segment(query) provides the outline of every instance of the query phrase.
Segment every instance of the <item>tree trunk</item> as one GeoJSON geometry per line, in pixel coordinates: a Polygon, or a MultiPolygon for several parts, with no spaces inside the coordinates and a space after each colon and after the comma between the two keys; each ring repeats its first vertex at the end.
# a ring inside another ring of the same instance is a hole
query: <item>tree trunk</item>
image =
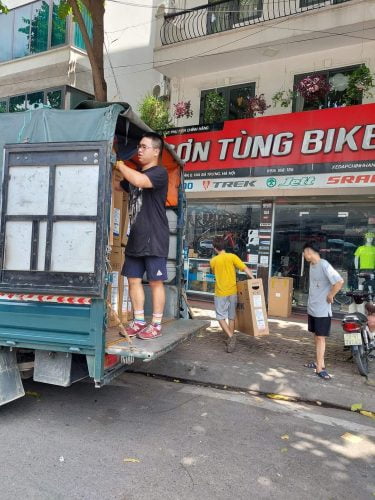
{"type": "Polygon", "coordinates": [[[104,56],[103,52],[104,42],[104,0],[82,0],[82,2],[88,10],[92,18],[93,26],[93,38],[91,43],[83,18],[76,0],[68,0],[69,4],[72,8],[73,14],[81,30],[89,59],[91,65],[95,99],[103,102],[107,101],[107,85],[104,76],[104,56]]]}

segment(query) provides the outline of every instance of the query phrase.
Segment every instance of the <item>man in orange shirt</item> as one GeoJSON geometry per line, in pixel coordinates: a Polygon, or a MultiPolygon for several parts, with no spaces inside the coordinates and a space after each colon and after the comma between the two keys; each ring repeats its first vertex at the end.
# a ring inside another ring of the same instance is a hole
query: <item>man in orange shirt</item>
{"type": "Polygon", "coordinates": [[[227,343],[227,352],[233,352],[236,344],[236,338],[234,332],[235,319],[237,302],[237,296],[236,273],[237,269],[246,273],[250,279],[254,278],[251,271],[247,267],[235,254],[230,253],[226,253],[225,249],[226,243],[222,238],[215,238],[212,244],[217,255],[211,259],[210,264],[212,270],[215,275],[215,298],[214,296],[216,316],[223,331],[228,336],[227,343]]]}

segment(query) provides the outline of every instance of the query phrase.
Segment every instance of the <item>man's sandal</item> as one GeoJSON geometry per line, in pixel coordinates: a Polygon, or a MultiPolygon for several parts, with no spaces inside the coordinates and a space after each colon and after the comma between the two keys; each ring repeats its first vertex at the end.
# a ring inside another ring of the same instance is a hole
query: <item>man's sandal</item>
{"type": "Polygon", "coordinates": [[[321,370],[323,371],[317,372],[315,373],[321,378],[325,380],[330,380],[332,378],[328,373],[326,370],[321,370]]]}

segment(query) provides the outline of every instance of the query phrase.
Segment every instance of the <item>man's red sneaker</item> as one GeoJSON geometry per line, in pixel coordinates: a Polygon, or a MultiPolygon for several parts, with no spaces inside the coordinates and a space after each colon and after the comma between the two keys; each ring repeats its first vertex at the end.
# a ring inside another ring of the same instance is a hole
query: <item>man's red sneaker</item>
{"type": "MultiPolygon", "coordinates": [[[[145,322],[138,322],[134,320],[133,319],[125,328],[126,334],[130,337],[135,337],[137,334],[139,332],[147,326],[145,322]]],[[[120,331],[119,333],[120,335],[124,337],[124,336],[120,331]]]]}
{"type": "Polygon", "coordinates": [[[162,335],[161,330],[161,326],[150,323],[150,324],[146,326],[147,327],[143,329],[137,333],[137,337],[143,340],[152,340],[162,335]]]}

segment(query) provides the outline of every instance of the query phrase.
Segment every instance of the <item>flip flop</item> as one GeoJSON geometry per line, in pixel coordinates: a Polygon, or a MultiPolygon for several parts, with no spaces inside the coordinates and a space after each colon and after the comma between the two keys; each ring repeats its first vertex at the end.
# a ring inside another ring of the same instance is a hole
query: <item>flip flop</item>
{"type": "Polygon", "coordinates": [[[325,369],[320,372],[315,373],[321,378],[325,380],[330,380],[332,378],[325,369]]]}
{"type": "Polygon", "coordinates": [[[305,364],[304,363],[304,367],[312,369],[316,369],[316,363],[314,362],[309,362],[305,364]]]}

